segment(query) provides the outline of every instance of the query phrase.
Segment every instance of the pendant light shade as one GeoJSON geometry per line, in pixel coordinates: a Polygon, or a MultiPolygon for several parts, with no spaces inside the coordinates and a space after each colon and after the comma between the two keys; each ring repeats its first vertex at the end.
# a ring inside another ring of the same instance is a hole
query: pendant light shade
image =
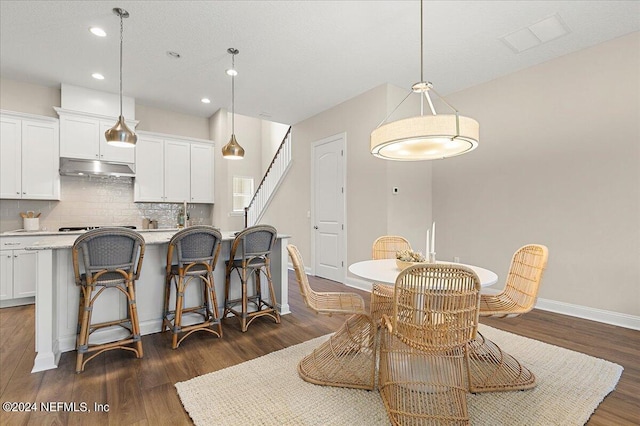
{"type": "Polygon", "coordinates": [[[471,118],[463,116],[433,89],[432,83],[424,80],[423,75],[423,1],[421,0],[420,13],[420,23],[421,39],[420,52],[421,80],[413,85],[411,91],[395,109],[370,134],[370,146],[371,152],[374,156],[388,160],[407,161],[414,161],[442,159],[467,153],[477,148],[479,139],[479,125],[477,121],[471,118]],[[421,115],[386,123],[388,119],[413,92],[420,95],[421,115]],[[429,92],[433,93],[452,110],[453,114],[437,114],[429,92]],[[424,103],[425,99],[433,115],[424,115],[424,103]]]}
{"type": "Polygon", "coordinates": [[[228,143],[222,148],[222,154],[225,159],[229,159],[236,160],[243,159],[245,152],[244,148],[238,143],[236,139],[235,134],[232,134],[230,139],[228,143]]]}
{"type": "Polygon", "coordinates": [[[244,158],[245,151],[237,141],[235,135],[235,87],[234,83],[237,72],[235,68],[235,55],[239,53],[238,49],[230,48],[226,51],[232,55],[232,68],[226,72],[231,76],[232,82],[232,134],[229,141],[222,149],[223,158],[233,160],[239,160],[244,158]]]}
{"type": "Polygon", "coordinates": [[[108,144],[113,146],[124,147],[132,147],[136,145],[137,139],[137,135],[129,129],[130,128],[126,125],[124,117],[120,115],[117,123],[111,128],[105,132],[105,136],[108,144]]]}
{"type": "Polygon", "coordinates": [[[129,14],[126,10],[119,8],[114,8],[113,13],[120,17],[120,114],[117,123],[111,128],[105,132],[106,142],[110,145],[120,147],[135,147],[137,140],[137,136],[126,124],[122,112],[122,99],[123,95],[122,86],[122,63],[123,41],[123,18],[128,18],[129,14]]]}
{"type": "Polygon", "coordinates": [[[478,144],[479,134],[479,125],[477,121],[467,117],[449,114],[441,114],[439,115],[423,115],[400,120],[388,123],[379,127],[372,132],[370,138],[372,154],[377,157],[390,160],[407,161],[414,161],[440,159],[464,154],[476,148],[478,144]]]}

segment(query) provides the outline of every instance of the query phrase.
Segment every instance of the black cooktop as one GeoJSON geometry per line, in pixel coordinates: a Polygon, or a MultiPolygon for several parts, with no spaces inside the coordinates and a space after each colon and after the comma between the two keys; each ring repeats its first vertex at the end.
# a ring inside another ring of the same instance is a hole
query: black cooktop
{"type": "Polygon", "coordinates": [[[118,227],[122,227],[130,229],[137,229],[137,227],[132,225],[124,225],[120,226],[83,226],[75,227],[71,226],[67,227],[63,227],[59,228],[58,232],[70,232],[77,231],[90,230],[102,228],[118,227]]]}

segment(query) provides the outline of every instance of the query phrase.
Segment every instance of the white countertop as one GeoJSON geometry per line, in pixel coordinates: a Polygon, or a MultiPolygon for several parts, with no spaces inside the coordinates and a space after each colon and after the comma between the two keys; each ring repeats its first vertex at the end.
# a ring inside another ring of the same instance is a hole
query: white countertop
{"type": "MultiPolygon", "coordinates": [[[[389,284],[395,284],[396,279],[400,272],[395,259],[381,259],[377,260],[368,260],[354,263],[348,267],[349,271],[353,274],[371,281],[389,284]]],[[[497,274],[487,269],[473,265],[450,262],[437,261],[437,263],[459,265],[465,266],[473,270],[478,276],[480,280],[481,286],[489,286],[495,284],[498,280],[497,274]]]]}
{"type": "MultiPolygon", "coordinates": [[[[83,230],[75,231],[61,231],[47,230],[31,231],[27,231],[23,229],[1,232],[0,237],[27,236],[43,236],[50,235],[48,236],[69,235],[78,235],[82,234],[88,231],[83,230]]],[[[176,228],[165,228],[161,229],[133,229],[137,232],[143,234],[149,232],[176,232],[180,229],[176,228]]]]}
{"type": "MultiPolygon", "coordinates": [[[[78,236],[87,231],[79,231],[75,232],[58,232],[46,234],[39,234],[43,237],[25,247],[26,250],[45,250],[71,248],[78,236]]],[[[179,230],[177,229],[155,229],[153,230],[136,230],[144,237],[146,245],[163,244],[168,243],[173,235],[179,230]]],[[[222,241],[232,241],[235,237],[236,231],[221,231],[222,237],[222,241]]],[[[284,234],[278,234],[278,238],[288,238],[291,236],[284,234]]],[[[32,234],[32,233],[23,232],[20,234],[32,234]]]]}

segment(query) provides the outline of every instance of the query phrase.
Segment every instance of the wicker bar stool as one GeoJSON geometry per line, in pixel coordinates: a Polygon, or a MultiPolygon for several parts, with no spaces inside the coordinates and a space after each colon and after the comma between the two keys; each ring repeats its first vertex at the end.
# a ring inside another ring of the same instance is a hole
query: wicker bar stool
{"type": "Polygon", "coordinates": [[[172,334],[172,348],[176,349],[185,338],[197,331],[205,331],[221,337],[223,333],[218,311],[217,299],[214,284],[213,272],[219,255],[222,236],[218,230],[209,226],[193,226],[180,231],[173,236],[169,243],[167,256],[165,290],[162,331],[170,330],[172,334]],[[201,301],[197,306],[185,307],[185,293],[190,283],[202,283],[202,296],[201,301]],[[183,314],[196,314],[201,321],[187,325],[183,325],[183,314]],[[175,307],[172,311],[169,307],[172,287],[175,289],[175,307]],[[177,259],[177,264],[172,264],[175,252],[177,259]]]}
{"type": "Polygon", "coordinates": [[[139,233],[125,228],[104,228],[89,231],[77,238],[72,246],[72,256],[75,281],[80,288],[78,323],[76,373],[84,371],[86,363],[107,350],[118,349],[133,351],[138,359],[143,357],[143,352],[136,306],[135,282],[139,277],[145,250],[145,241],[139,233]],[[127,297],[127,318],[91,324],[91,319],[95,302],[107,289],[116,289],[127,297]],[[125,329],[129,332],[126,337],[108,343],[94,344],[89,342],[91,334],[98,330],[118,326],[125,329]],[[84,273],[80,272],[80,256],[81,254],[84,273]],[[85,354],[95,353],[85,359],[85,354]]]}
{"type": "Polygon", "coordinates": [[[226,261],[225,304],[223,319],[232,314],[240,319],[242,333],[246,331],[251,322],[260,316],[268,316],[274,319],[276,323],[280,324],[280,315],[276,307],[276,300],[272,281],[270,265],[270,255],[276,240],[277,231],[274,227],[267,225],[257,225],[245,229],[237,234],[232,244],[229,260],[226,261]],[[239,298],[230,299],[231,275],[234,270],[241,280],[241,294],[239,298]],[[261,279],[262,273],[266,278],[269,295],[267,299],[263,298],[261,279]],[[254,294],[248,294],[248,286],[249,278],[252,274],[254,278],[254,294]],[[254,310],[249,311],[249,304],[253,304],[254,310]],[[240,257],[236,258],[237,253],[240,257]]]}
{"type": "MultiPolygon", "coordinates": [[[[373,283],[371,295],[371,317],[378,325],[383,314],[391,315],[393,307],[393,294],[394,286],[378,283],[373,283]]],[[[375,240],[372,246],[372,259],[396,259],[396,252],[404,250],[411,250],[411,246],[408,240],[401,236],[386,235],[388,236],[382,236],[375,240]]]]}

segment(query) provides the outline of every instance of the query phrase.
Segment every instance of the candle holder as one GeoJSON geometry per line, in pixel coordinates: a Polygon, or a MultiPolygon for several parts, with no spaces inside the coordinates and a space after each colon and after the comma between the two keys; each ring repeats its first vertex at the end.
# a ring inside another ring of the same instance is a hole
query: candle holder
{"type": "Polygon", "coordinates": [[[434,252],[430,252],[428,255],[428,263],[436,263],[436,253],[434,252]]]}

